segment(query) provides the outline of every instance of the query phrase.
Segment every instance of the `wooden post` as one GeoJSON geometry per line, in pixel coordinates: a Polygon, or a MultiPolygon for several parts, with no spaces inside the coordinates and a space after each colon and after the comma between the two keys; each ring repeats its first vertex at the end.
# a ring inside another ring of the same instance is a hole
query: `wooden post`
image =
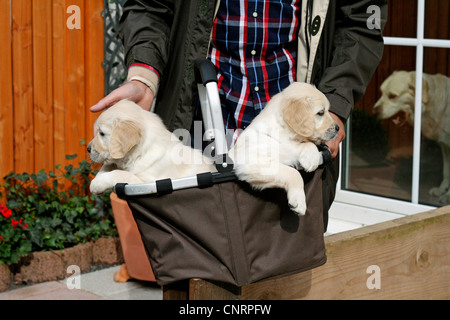
{"type": "Polygon", "coordinates": [[[53,138],[53,81],[52,26],[52,0],[34,0],[32,8],[33,32],[33,65],[32,63],[34,91],[33,97],[34,123],[34,148],[35,172],[42,169],[49,170],[53,170],[54,165],[53,160],[53,151],[54,147],[53,138]]]}
{"type": "Polygon", "coordinates": [[[241,291],[240,287],[237,287],[230,284],[223,283],[212,281],[208,281],[200,279],[191,279],[189,283],[189,300],[204,300],[208,299],[225,300],[235,300],[240,298],[241,291]]]}
{"type": "MultiPolygon", "coordinates": [[[[86,90],[85,88],[86,98],[85,108],[87,109],[95,104],[104,97],[104,71],[102,65],[104,57],[104,22],[102,14],[104,3],[98,0],[94,1],[90,0],[85,0],[86,16],[85,20],[86,58],[86,90]]],[[[86,145],[93,137],[93,127],[96,120],[100,113],[94,114],[90,111],[86,111],[86,131],[85,135],[86,139],[86,145]]]]}
{"type": "MultiPolygon", "coordinates": [[[[68,76],[65,80],[66,84],[65,100],[66,146],[65,154],[76,154],[83,157],[86,153],[86,147],[80,143],[82,139],[86,140],[86,125],[85,121],[87,110],[85,103],[85,86],[86,80],[85,57],[85,35],[84,30],[86,26],[84,18],[85,18],[86,12],[83,0],[75,0],[65,1],[65,11],[69,5],[76,5],[80,10],[82,19],[81,24],[81,29],[68,29],[65,24],[66,49],[65,54],[65,71],[68,76]]],[[[82,159],[78,158],[68,163],[76,164],[82,159]]],[[[66,19],[69,17],[66,13],[66,19]]]]}
{"type": "Polygon", "coordinates": [[[53,138],[54,140],[54,153],[53,158],[54,164],[64,164],[66,152],[65,145],[66,145],[65,104],[66,78],[67,76],[65,68],[65,55],[66,39],[65,35],[66,23],[66,8],[64,0],[53,0],[52,5],[52,14],[53,18],[52,25],[52,31],[53,77],[53,106],[54,128],[53,138]]]}
{"type": "Polygon", "coordinates": [[[14,153],[13,144],[14,140],[13,133],[13,108],[12,79],[12,64],[11,27],[11,0],[0,0],[0,40],[2,44],[0,47],[0,98],[0,150],[2,150],[2,156],[0,156],[0,177],[2,177],[14,170],[14,153]]]}
{"type": "Polygon", "coordinates": [[[35,168],[34,165],[34,123],[33,118],[34,114],[33,105],[33,57],[32,18],[32,4],[31,0],[17,0],[11,2],[12,22],[12,64],[13,78],[14,124],[13,128],[15,145],[13,153],[7,156],[14,157],[14,168],[16,172],[33,172],[35,168]]]}
{"type": "Polygon", "coordinates": [[[163,300],[188,300],[189,282],[187,281],[180,281],[175,283],[163,286],[163,300]]]}

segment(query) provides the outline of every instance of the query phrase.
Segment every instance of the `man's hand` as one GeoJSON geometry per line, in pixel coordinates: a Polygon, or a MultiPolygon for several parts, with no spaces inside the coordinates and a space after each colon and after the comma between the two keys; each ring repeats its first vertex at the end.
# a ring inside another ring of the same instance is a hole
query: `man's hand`
{"type": "Polygon", "coordinates": [[[337,155],[339,150],[339,146],[340,142],[344,140],[346,136],[345,131],[345,127],[343,123],[340,118],[336,115],[334,113],[330,112],[331,117],[332,117],[339,126],[339,130],[336,137],[332,140],[331,140],[325,143],[329,148],[331,152],[332,158],[335,158],[337,155]]]}
{"type": "Polygon", "coordinates": [[[90,108],[90,112],[99,112],[104,110],[110,107],[116,103],[124,99],[128,99],[136,103],[145,110],[150,110],[153,102],[154,96],[153,92],[148,86],[143,83],[139,81],[134,80],[127,83],[111,92],[111,93],[102,99],[95,105],[90,108]]]}

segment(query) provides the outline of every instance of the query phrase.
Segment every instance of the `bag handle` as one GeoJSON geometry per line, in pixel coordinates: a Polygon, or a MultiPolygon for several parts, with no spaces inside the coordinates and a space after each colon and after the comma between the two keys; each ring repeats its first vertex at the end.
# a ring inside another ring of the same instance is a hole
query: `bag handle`
{"type": "Polygon", "coordinates": [[[228,147],[226,139],[222,113],[222,109],[217,84],[217,75],[215,67],[211,61],[207,59],[199,59],[195,61],[195,76],[198,88],[205,132],[205,140],[214,142],[214,148],[213,146],[216,167],[219,172],[227,172],[232,171],[234,167],[232,159],[228,156],[228,147]]]}

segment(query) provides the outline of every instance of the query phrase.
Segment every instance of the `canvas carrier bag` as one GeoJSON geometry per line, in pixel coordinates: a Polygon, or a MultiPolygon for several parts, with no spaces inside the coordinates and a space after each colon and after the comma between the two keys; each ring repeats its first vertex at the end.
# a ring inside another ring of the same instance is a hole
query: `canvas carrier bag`
{"type": "MultiPolygon", "coordinates": [[[[162,285],[193,278],[224,282],[239,286],[303,271],[320,266],[326,262],[326,253],[323,235],[324,225],[323,219],[322,182],[323,166],[311,173],[301,172],[304,181],[307,206],[307,213],[303,216],[298,216],[289,209],[285,190],[279,189],[268,189],[256,192],[249,184],[237,180],[232,171],[233,167],[227,155],[225,136],[212,135],[211,139],[217,147],[216,152],[216,163],[219,173],[206,173],[191,177],[161,180],[154,183],[137,185],[117,184],[114,189],[120,198],[127,200],[136,222],[158,285],[162,285]]],[[[202,109],[206,130],[223,126],[214,67],[208,60],[202,60],[197,63],[199,91],[200,95],[206,94],[207,98],[203,98],[202,109]],[[209,123],[204,119],[209,116],[209,123]]],[[[329,150],[325,148],[323,152],[324,161],[331,159],[329,150]]]]}

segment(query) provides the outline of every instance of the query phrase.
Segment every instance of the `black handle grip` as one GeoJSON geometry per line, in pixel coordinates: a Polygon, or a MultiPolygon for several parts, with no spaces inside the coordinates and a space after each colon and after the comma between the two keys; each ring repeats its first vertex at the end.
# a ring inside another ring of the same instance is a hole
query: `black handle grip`
{"type": "Polygon", "coordinates": [[[125,189],[125,185],[126,187],[127,183],[118,183],[114,186],[113,190],[117,195],[120,199],[126,199],[125,189]]]}
{"type": "Polygon", "coordinates": [[[332,161],[332,157],[331,152],[327,145],[324,143],[319,143],[321,144],[316,144],[317,148],[318,148],[322,155],[322,159],[323,159],[322,165],[325,165],[332,161]]]}
{"type": "Polygon", "coordinates": [[[195,79],[198,84],[201,83],[205,85],[210,82],[217,82],[217,73],[214,65],[210,60],[206,59],[197,59],[195,62],[195,79]]]}

